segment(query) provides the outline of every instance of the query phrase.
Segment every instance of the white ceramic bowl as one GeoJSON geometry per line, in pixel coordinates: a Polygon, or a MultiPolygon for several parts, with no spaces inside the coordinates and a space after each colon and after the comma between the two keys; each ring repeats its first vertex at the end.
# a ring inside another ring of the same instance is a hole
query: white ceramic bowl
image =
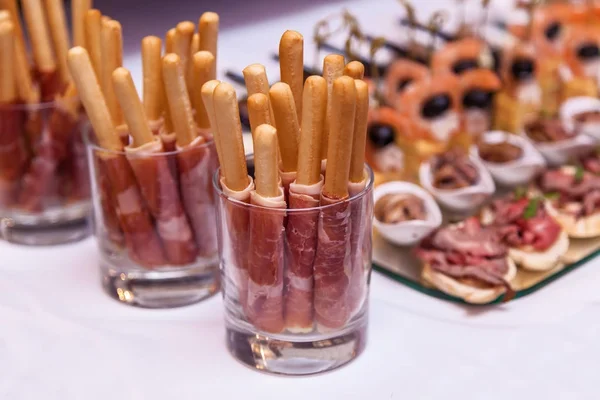
{"type": "Polygon", "coordinates": [[[536,149],[530,141],[520,136],[501,131],[490,131],[483,134],[481,138],[486,143],[500,143],[506,140],[510,143],[521,148],[523,152],[521,158],[510,162],[500,163],[487,162],[480,157],[477,145],[473,146],[470,153],[479,160],[488,170],[496,182],[504,186],[517,186],[527,184],[546,167],[546,163],[542,155],[536,149]]]}
{"type": "Polygon", "coordinates": [[[402,222],[394,224],[386,224],[374,217],[374,226],[385,239],[392,243],[402,246],[408,246],[416,244],[440,226],[442,222],[442,215],[439,207],[433,198],[427,191],[416,185],[408,182],[395,181],[383,184],[375,188],[374,193],[374,201],[375,203],[384,196],[388,194],[392,194],[403,193],[415,195],[422,200],[426,211],[426,220],[414,220],[402,222]]]}
{"type": "Polygon", "coordinates": [[[444,207],[450,210],[462,213],[477,209],[491,197],[495,191],[495,184],[489,172],[476,157],[470,156],[470,160],[474,165],[478,171],[479,179],[478,183],[472,186],[458,189],[439,189],[433,186],[433,179],[430,162],[425,162],[420,165],[419,175],[421,185],[432,194],[435,199],[444,207]]]}
{"type": "MultiPolygon", "coordinates": [[[[575,117],[580,114],[588,112],[600,112],[600,99],[589,97],[576,97],[568,100],[563,103],[560,109],[560,118],[563,125],[566,130],[571,133],[575,131],[576,129],[575,117]]],[[[590,136],[600,141],[600,122],[590,122],[582,125],[580,133],[590,136]]]]}

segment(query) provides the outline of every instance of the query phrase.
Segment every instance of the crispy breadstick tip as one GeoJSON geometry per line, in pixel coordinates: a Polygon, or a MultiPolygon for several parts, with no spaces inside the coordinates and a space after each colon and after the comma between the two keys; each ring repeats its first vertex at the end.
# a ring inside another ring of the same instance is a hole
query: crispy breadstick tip
{"type": "Polygon", "coordinates": [[[225,183],[229,189],[236,191],[240,191],[244,189],[248,186],[249,181],[246,164],[239,110],[235,90],[231,85],[225,82],[222,82],[215,88],[213,96],[216,118],[217,132],[222,150],[227,149],[227,156],[219,159],[223,168],[225,183]]]}
{"type": "Polygon", "coordinates": [[[277,143],[278,142],[276,129],[270,125],[266,124],[262,124],[257,127],[254,139],[255,184],[257,194],[263,197],[276,197],[280,195],[277,143]]]}
{"type": "Polygon", "coordinates": [[[175,44],[177,32],[176,28],[172,28],[167,31],[165,38],[165,51],[167,54],[170,53],[174,53],[175,51],[175,44]]]}
{"type": "Polygon", "coordinates": [[[92,0],[73,0],[71,4],[72,9],[72,13],[73,45],[76,46],[86,47],[85,20],[85,16],[88,10],[92,9],[92,0]]]}
{"type": "Polygon", "coordinates": [[[129,71],[125,68],[119,67],[112,74],[112,79],[117,97],[121,106],[130,133],[133,138],[133,142],[132,147],[138,147],[142,145],[153,141],[154,137],[152,133],[141,102],[137,93],[133,80],[129,71]]]}
{"type": "Polygon", "coordinates": [[[247,104],[249,117],[252,135],[254,136],[256,132],[256,128],[261,125],[266,124],[271,124],[270,117],[270,109],[269,98],[262,93],[256,93],[248,97],[247,104]]]}
{"type": "Polygon", "coordinates": [[[204,12],[199,20],[200,51],[208,51],[212,53],[217,60],[217,48],[219,25],[219,14],[212,12],[204,12]]]}
{"type": "Polygon", "coordinates": [[[154,121],[158,120],[162,114],[164,93],[163,92],[163,85],[161,59],[162,47],[162,40],[155,36],[146,36],[142,41],[142,47],[141,51],[142,55],[143,79],[143,101],[146,114],[149,120],[154,121]]]}
{"type": "Polygon", "coordinates": [[[190,102],[180,57],[175,54],[171,53],[164,56],[163,61],[163,79],[171,116],[177,137],[177,142],[179,146],[183,147],[189,144],[196,138],[197,134],[190,102]]]}
{"type": "Polygon", "coordinates": [[[303,96],[303,104],[304,110],[301,128],[301,138],[299,147],[297,183],[304,185],[312,185],[320,182],[321,168],[321,152],[322,138],[325,125],[325,121],[327,104],[327,82],[323,77],[317,76],[311,76],[305,81],[303,96]]]}
{"type": "Polygon", "coordinates": [[[13,103],[16,99],[15,63],[14,61],[15,49],[14,25],[10,21],[6,21],[0,22],[0,51],[2,55],[0,58],[0,103],[4,104],[13,103]]]}
{"type": "Polygon", "coordinates": [[[303,36],[296,31],[288,30],[282,35],[279,46],[280,70],[281,80],[289,85],[292,91],[295,101],[298,120],[302,121],[302,105],[304,74],[304,60],[303,62],[304,45],[303,36]]]}
{"type": "Polygon", "coordinates": [[[366,140],[368,125],[369,99],[369,91],[368,84],[361,80],[355,79],[356,97],[357,95],[352,150],[352,154],[349,177],[351,182],[355,183],[359,183],[363,181],[365,177],[364,173],[365,155],[366,140]]]}
{"type": "Polygon", "coordinates": [[[348,195],[348,183],[350,168],[352,145],[352,140],[349,138],[353,138],[356,102],[356,92],[354,79],[346,76],[343,76],[336,79],[333,84],[331,102],[331,115],[325,184],[323,192],[328,197],[332,199],[345,199],[348,195]]]}
{"type": "Polygon", "coordinates": [[[193,105],[196,112],[196,121],[200,129],[205,129],[205,130],[210,128],[210,122],[204,104],[202,93],[202,86],[207,82],[216,78],[216,71],[215,58],[212,53],[205,51],[200,51],[193,55],[193,66],[192,75],[193,85],[192,89],[193,101],[193,105]]]}
{"type": "Polygon", "coordinates": [[[336,79],[342,76],[345,66],[345,61],[342,55],[331,54],[325,57],[323,67],[323,76],[326,80],[328,85],[328,99],[326,123],[323,137],[322,150],[322,158],[326,159],[328,152],[329,138],[329,128],[331,117],[331,103],[333,83],[336,79]]]}
{"type": "Polygon", "coordinates": [[[42,72],[55,72],[56,65],[50,41],[50,36],[48,27],[44,13],[44,9],[41,0],[22,0],[21,2],[26,23],[28,28],[34,60],[36,64],[37,69],[42,72]]]}
{"type": "Polygon", "coordinates": [[[259,93],[268,94],[269,90],[269,85],[264,65],[260,64],[251,64],[242,71],[249,96],[255,93],[259,93]]]}
{"type": "Polygon", "coordinates": [[[345,66],[344,71],[344,75],[348,76],[354,79],[361,79],[361,81],[364,77],[364,66],[361,62],[357,61],[351,61],[345,66]]]}
{"type": "Polygon", "coordinates": [[[282,168],[284,172],[293,172],[297,171],[298,159],[298,146],[300,130],[293,95],[288,84],[280,82],[273,85],[269,93],[270,100],[275,118],[275,126],[279,127],[277,131],[282,163],[282,168]]]}
{"type": "MultiPolygon", "coordinates": [[[[204,107],[206,111],[209,120],[219,159],[224,159],[224,154],[221,146],[220,137],[218,133],[218,129],[216,119],[216,115],[214,103],[214,92],[216,88],[221,82],[217,80],[212,80],[207,82],[203,85],[201,89],[201,93],[203,100],[204,107]]],[[[222,168],[224,172],[225,165],[221,164],[222,168]]]]}
{"type": "Polygon", "coordinates": [[[100,146],[110,150],[121,150],[123,146],[121,141],[116,132],[107,106],[102,93],[87,51],[81,47],[75,47],[69,50],[68,57],[68,61],[69,69],[78,92],[94,130],[100,146]]]}

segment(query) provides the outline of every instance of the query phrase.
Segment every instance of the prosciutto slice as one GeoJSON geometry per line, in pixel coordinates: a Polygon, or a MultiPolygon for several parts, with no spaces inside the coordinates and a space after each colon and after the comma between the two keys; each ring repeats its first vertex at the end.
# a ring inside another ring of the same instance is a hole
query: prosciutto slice
{"type": "Polygon", "coordinates": [[[191,223],[199,256],[208,257],[215,255],[217,251],[217,235],[215,222],[215,204],[212,187],[213,173],[216,169],[216,152],[213,141],[210,145],[206,145],[204,137],[199,136],[183,149],[179,148],[180,151],[177,156],[177,162],[180,179],[183,204],[191,223]]]}
{"type": "Polygon", "coordinates": [[[118,204],[116,196],[116,192],[112,187],[108,174],[108,168],[103,159],[95,156],[96,169],[98,173],[96,177],[99,192],[98,194],[102,213],[100,217],[102,218],[102,227],[105,232],[107,239],[118,248],[122,248],[125,244],[123,232],[121,229],[119,218],[117,214],[118,204]]]}
{"type": "Polygon", "coordinates": [[[263,198],[254,191],[251,195],[251,203],[265,208],[253,208],[250,213],[250,235],[249,240],[250,246],[248,272],[249,281],[248,286],[247,315],[250,322],[259,329],[271,333],[278,333],[284,330],[283,299],[284,240],[284,225],[286,204],[282,189],[281,196],[274,198],[263,198]]]}
{"type": "Polygon", "coordinates": [[[100,170],[104,170],[113,191],[113,196],[116,206],[116,210],[120,225],[123,231],[126,245],[129,251],[130,258],[140,265],[150,268],[166,264],[167,260],[160,240],[155,231],[152,219],[145,206],[136,183],[132,169],[125,156],[99,153],[97,160],[103,164],[100,170]]]}
{"type": "Polygon", "coordinates": [[[126,147],[127,157],[149,210],[155,220],[158,233],[162,241],[169,264],[176,265],[184,265],[192,263],[197,258],[197,250],[191,229],[181,203],[177,181],[173,175],[166,156],[162,155],[163,149],[162,143],[159,139],[135,148],[126,147]]]}
{"type": "Polygon", "coordinates": [[[72,135],[68,146],[66,158],[60,166],[63,172],[62,177],[61,190],[61,194],[64,200],[69,203],[90,199],[90,194],[89,171],[86,153],[85,143],[81,134],[81,128],[83,123],[80,118],[78,125],[72,135]]]}
{"type": "Polygon", "coordinates": [[[67,157],[70,142],[78,123],[78,116],[69,110],[69,106],[59,101],[56,108],[51,111],[49,122],[44,128],[40,138],[34,148],[34,156],[22,180],[22,186],[18,200],[21,209],[31,212],[40,212],[44,207],[44,200],[51,189],[51,185],[57,181],[57,172],[59,164],[67,157]]]}
{"type": "Polygon", "coordinates": [[[21,110],[10,109],[10,106],[2,106],[0,109],[0,207],[6,207],[12,205],[16,200],[20,179],[27,162],[27,154],[24,143],[22,139],[22,131],[25,114],[21,110]]]}
{"type": "MultiPolygon", "coordinates": [[[[367,207],[373,207],[368,196],[364,196],[363,198],[354,200],[351,205],[351,215],[352,225],[350,245],[351,247],[352,266],[350,278],[350,288],[348,294],[349,298],[348,303],[350,307],[352,315],[358,312],[361,308],[367,296],[367,277],[364,275],[368,272],[365,268],[370,258],[371,246],[371,222],[363,216],[373,214],[367,207]]],[[[351,197],[360,194],[365,188],[367,183],[365,179],[362,183],[349,183],[349,192],[351,197]]]]}
{"type": "MultiPolygon", "coordinates": [[[[316,252],[319,217],[319,211],[310,212],[295,212],[289,214],[286,227],[288,268],[285,272],[285,321],[286,329],[291,332],[310,332],[313,328],[313,290],[314,286],[313,267],[316,252]]],[[[289,202],[290,208],[295,210],[318,207],[320,202],[320,195],[323,185],[323,177],[319,183],[310,186],[291,183],[289,191],[289,202]]]]}
{"type": "Polygon", "coordinates": [[[41,97],[41,102],[47,102],[54,101],[56,95],[63,92],[64,88],[64,84],[61,80],[58,71],[54,70],[49,72],[43,71],[36,71],[34,74],[39,84],[41,97]]]}
{"type": "Polygon", "coordinates": [[[322,210],[319,220],[317,253],[314,264],[314,303],[315,319],[322,330],[337,329],[345,326],[351,315],[351,310],[347,301],[352,265],[350,241],[351,237],[351,207],[349,201],[328,198],[324,193],[321,197],[321,206],[331,206],[322,210]]]}
{"type": "Polygon", "coordinates": [[[296,180],[297,172],[285,172],[281,170],[280,169],[280,173],[281,183],[283,187],[286,202],[289,202],[289,189],[291,184],[296,180]]]}

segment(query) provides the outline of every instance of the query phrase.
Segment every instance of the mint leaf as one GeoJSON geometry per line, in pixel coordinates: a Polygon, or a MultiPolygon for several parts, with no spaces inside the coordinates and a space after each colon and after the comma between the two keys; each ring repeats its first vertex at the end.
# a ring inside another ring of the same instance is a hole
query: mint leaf
{"type": "Polygon", "coordinates": [[[523,218],[527,220],[533,218],[537,215],[541,200],[539,197],[534,197],[536,198],[532,198],[525,209],[523,214],[523,218]]]}
{"type": "Polygon", "coordinates": [[[527,197],[527,188],[525,187],[520,186],[516,188],[515,189],[514,194],[515,200],[519,200],[523,199],[527,197]]]}
{"type": "Polygon", "coordinates": [[[551,200],[555,200],[559,198],[560,197],[560,193],[558,192],[548,192],[550,193],[545,193],[544,196],[547,199],[551,200]]]}
{"type": "Polygon", "coordinates": [[[579,183],[583,181],[585,169],[580,165],[578,165],[577,164],[575,173],[574,178],[577,183],[579,183]]]}

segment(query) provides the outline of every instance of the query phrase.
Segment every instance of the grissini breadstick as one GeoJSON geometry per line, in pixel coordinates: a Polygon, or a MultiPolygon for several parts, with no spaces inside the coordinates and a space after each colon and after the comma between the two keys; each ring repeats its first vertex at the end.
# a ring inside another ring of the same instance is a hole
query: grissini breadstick
{"type": "Polygon", "coordinates": [[[72,12],[72,32],[73,46],[80,46],[86,48],[87,46],[86,42],[85,21],[87,12],[92,8],[92,0],[72,0],[71,4],[72,12]]]}
{"type": "Polygon", "coordinates": [[[101,46],[101,37],[102,23],[101,19],[102,15],[98,9],[92,9],[87,11],[85,18],[85,36],[86,48],[89,54],[96,75],[101,82],[101,65],[102,61],[101,46]]]}
{"type": "Polygon", "coordinates": [[[324,135],[323,136],[323,141],[321,149],[322,151],[322,159],[326,159],[328,154],[328,145],[329,129],[331,117],[331,103],[333,84],[335,80],[343,75],[345,65],[344,56],[332,54],[325,57],[323,67],[323,76],[326,80],[328,85],[328,101],[326,122],[324,135]]]}
{"type": "Polygon", "coordinates": [[[218,137],[222,153],[227,149],[227,157],[222,157],[224,154],[220,154],[219,160],[221,165],[224,166],[224,181],[226,186],[233,191],[242,191],[248,187],[249,182],[242,136],[242,131],[237,100],[235,90],[231,85],[225,82],[221,82],[214,90],[213,98],[216,117],[217,132],[212,131],[214,135],[218,137]]]}
{"type": "Polygon", "coordinates": [[[139,147],[145,144],[152,142],[154,138],[147,120],[142,104],[139,99],[133,80],[129,71],[124,68],[120,67],[113,71],[111,75],[115,93],[122,110],[130,133],[133,139],[132,147],[139,147]]]}
{"type": "Polygon", "coordinates": [[[208,51],[212,53],[216,61],[217,57],[218,29],[219,31],[219,14],[212,12],[204,12],[200,18],[198,25],[199,29],[200,51],[208,51]]]}
{"type": "Polygon", "coordinates": [[[12,24],[12,19],[11,15],[9,11],[4,9],[0,9],[0,23],[5,22],[11,22],[12,24]]]}
{"type": "Polygon", "coordinates": [[[254,139],[255,185],[257,194],[262,197],[270,198],[280,196],[281,192],[279,184],[278,162],[277,143],[277,130],[270,125],[266,124],[262,124],[256,128],[254,139]]]}
{"type": "Polygon", "coordinates": [[[282,36],[280,40],[279,47],[280,73],[281,81],[289,85],[293,94],[296,108],[298,122],[302,120],[302,105],[304,77],[304,66],[303,55],[304,51],[303,42],[303,36],[299,33],[288,29],[282,36]]]}
{"type": "Polygon", "coordinates": [[[193,104],[195,111],[195,119],[199,128],[203,130],[210,130],[210,122],[204,104],[202,96],[202,86],[207,82],[216,79],[216,66],[215,57],[209,51],[199,51],[193,55],[192,82],[192,88],[193,104]]]}
{"type": "Polygon", "coordinates": [[[195,29],[195,25],[190,21],[184,21],[177,24],[174,47],[174,53],[180,57],[184,75],[188,89],[191,89],[191,74],[192,64],[190,50],[195,29]]]}
{"type": "Polygon", "coordinates": [[[293,172],[297,171],[298,159],[298,146],[300,130],[296,112],[293,94],[289,86],[286,83],[280,82],[272,86],[269,92],[270,101],[273,111],[275,119],[275,125],[279,127],[277,130],[279,147],[281,153],[282,167],[282,172],[293,172]]]}
{"type": "Polygon", "coordinates": [[[200,37],[198,33],[194,33],[190,47],[190,59],[193,58],[193,55],[200,51],[200,37]]]}
{"type": "Polygon", "coordinates": [[[332,89],[331,106],[330,128],[329,132],[326,176],[323,190],[323,194],[332,199],[345,199],[348,195],[348,181],[352,151],[352,140],[349,139],[353,138],[356,102],[356,90],[353,78],[343,76],[334,80],[332,89]]]}
{"type": "Polygon", "coordinates": [[[177,32],[176,28],[172,28],[167,31],[167,32],[165,36],[165,54],[174,53],[175,51],[175,45],[177,32]]]}
{"type": "MultiPolygon", "coordinates": [[[[288,255],[289,265],[285,272],[288,284],[285,293],[285,324],[288,331],[296,333],[309,332],[313,330],[313,267],[317,245],[319,219],[320,211],[311,212],[307,211],[300,214],[294,212],[288,216],[286,232],[288,243],[288,255]]],[[[303,96],[303,113],[297,179],[289,186],[289,205],[291,209],[301,209],[314,208],[319,206],[323,182],[323,178],[321,174],[321,157],[320,148],[324,126],[327,103],[327,84],[324,78],[319,76],[311,76],[305,81],[303,96]]]]}
{"type": "Polygon", "coordinates": [[[360,183],[364,181],[365,177],[364,173],[365,155],[366,140],[368,121],[369,99],[369,90],[366,82],[359,80],[355,80],[356,98],[356,109],[354,125],[354,130],[352,144],[352,155],[351,159],[349,179],[351,183],[360,183]]]}
{"type": "Polygon", "coordinates": [[[146,36],[142,41],[142,47],[141,51],[142,55],[143,79],[143,101],[146,115],[150,121],[158,121],[161,117],[163,109],[164,89],[162,74],[162,43],[161,39],[155,36],[146,36]]]}
{"type": "Polygon", "coordinates": [[[100,65],[101,69],[100,81],[102,90],[111,114],[115,126],[123,125],[123,115],[116,97],[113,81],[113,73],[117,68],[121,67],[120,50],[121,25],[118,21],[110,20],[102,20],[101,43],[101,57],[102,61],[100,65]]]}
{"type": "MultiPolygon", "coordinates": [[[[256,93],[262,93],[268,96],[269,94],[269,84],[268,79],[266,74],[266,70],[264,66],[260,64],[251,64],[243,70],[243,74],[248,96],[250,96],[256,93]]],[[[271,121],[272,125],[276,126],[274,115],[271,106],[271,121]]]]}
{"type": "Polygon", "coordinates": [[[301,128],[301,133],[298,158],[298,170],[296,182],[302,185],[312,185],[320,181],[321,171],[321,153],[322,137],[324,133],[327,104],[327,83],[325,79],[319,76],[311,76],[306,81],[304,87],[303,101],[304,111],[301,128]]]}
{"type": "Polygon", "coordinates": [[[175,54],[171,53],[163,56],[163,77],[168,106],[177,138],[177,144],[181,147],[185,146],[192,142],[197,135],[196,128],[193,117],[193,114],[188,93],[180,57],[175,54]]]}
{"type": "Polygon", "coordinates": [[[66,83],[70,80],[67,63],[67,53],[70,46],[64,7],[63,0],[44,0],[49,27],[56,57],[58,66],[58,70],[62,81],[66,83]]]}
{"type": "MultiPolygon", "coordinates": [[[[211,128],[213,135],[218,156],[219,159],[225,159],[225,155],[221,146],[220,136],[218,134],[217,129],[216,112],[214,102],[214,92],[216,88],[221,82],[217,80],[212,80],[207,82],[202,86],[201,91],[203,102],[211,128]]],[[[224,172],[225,165],[221,163],[221,167],[224,172]]]]}
{"type": "Polygon", "coordinates": [[[50,37],[46,19],[44,15],[44,9],[41,0],[21,0],[24,16],[27,25],[32,47],[33,57],[38,71],[46,73],[50,73],[56,71],[56,63],[54,58],[50,41],[50,37]]]}
{"type": "Polygon", "coordinates": [[[78,91],[81,100],[86,110],[89,119],[94,129],[95,134],[101,147],[111,150],[117,151],[122,150],[123,146],[121,141],[115,133],[115,128],[111,116],[92,66],[90,58],[87,51],[81,47],[75,47],[69,50],[68,57],[68,61],[69,69],[78,91]]]}
{"type": "Polygon", "coordinates": [[[0,50],[2,54],[0,58],[0,104],[11,104],[17,99],[15,68],[14,56],[15,54],[15,38],[14,25],[9,21],[0,22],[0,50]]]}
{"type": "Polygon", "coordinates": [[[348,76],[354,79],[358,79],[362,80],[364,77],[364,66],[361,62],[357,61],[351,61],[345,66],[344,71],[344,75],[348,76]]]}
{"type": "Polygon", "coordinates": [[[247,103],[251,132],[254,138],[257,127],[263,124],[271,124],[270,115],[270,109],[269,98],[262,93],[256,93],[248,97],[247,103]]]}

